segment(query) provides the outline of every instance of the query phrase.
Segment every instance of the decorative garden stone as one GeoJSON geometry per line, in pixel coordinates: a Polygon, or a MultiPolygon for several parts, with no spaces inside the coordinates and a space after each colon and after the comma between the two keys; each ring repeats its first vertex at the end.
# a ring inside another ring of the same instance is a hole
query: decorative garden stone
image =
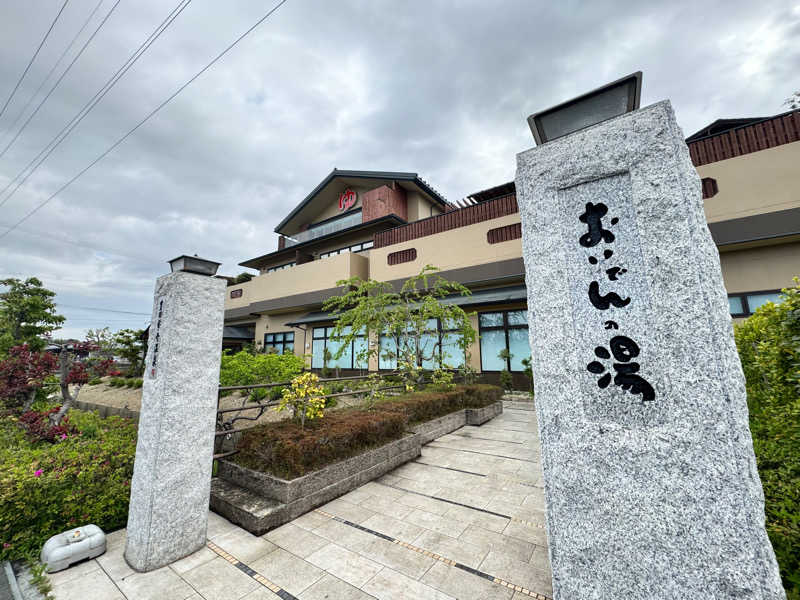
{"type": "Polygon", "coordinates": [[[749,430],[744,380],[732,333],[731,320],[717,252],[705,222],[699,179],[669,102],[665,101],[579,131],[518,155],[516,185],[522,225],[532,351],[546,493],[548,533],[555,598],[573,600],[608,598],[632,600],[659,598],[784,599],[776,560],[764,527],[764,502],[749,430]]]}
{"type": "Polygon", "coordinates": [[[196,551],[205,544],[207,525],[223,326],[225,280],[187,272],[179,271],[160,277],[156,284],[152,323],[150,329],[129,512],[125,556],[128,563],[137,571],[149,571],[166,565],[196,551]]]}

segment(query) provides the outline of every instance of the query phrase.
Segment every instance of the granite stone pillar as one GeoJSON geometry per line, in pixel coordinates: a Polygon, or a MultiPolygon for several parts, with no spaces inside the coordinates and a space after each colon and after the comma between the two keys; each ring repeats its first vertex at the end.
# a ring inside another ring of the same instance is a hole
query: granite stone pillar
{"type": "Polygon", "coordinates": [[[684,598],[701,599],[784,599],[775,557],[764,527],[764,502],[749,430],[744,380],[732,333],[731,320],[717,251],[705,222],[699,179],[669,102],[664,101],[585,129],[519,154],[516,186],[522,226],[532,352],[546,497],[548,534],[555,600],[684,598]]]}
{"type": "Polygon", "coordinates": [[[175,272],[157,279],[146,362],[127,530],[126,560],[136,571],[150,571],[166,565],[196,551],[205,544],[207,524],[223,325],[225,280],[184,272],[175,272]]]}

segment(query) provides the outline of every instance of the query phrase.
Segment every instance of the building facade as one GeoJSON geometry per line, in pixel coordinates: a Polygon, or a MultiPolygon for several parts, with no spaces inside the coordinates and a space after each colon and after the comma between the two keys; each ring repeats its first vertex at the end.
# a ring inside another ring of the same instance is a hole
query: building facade
{"type": "MultiPolygon", "coordinates": [[[[276,228],[278,249],[239,264],[259,271],[251,281],[227,287],[225,322],[226,347],[248,342],[309,357],[314,370],[324,366],[325,349],[335,355],[338,341],[330,339],[333,317],[320,309],[325,298],[342,293],[336,281],[356,277],[387,281],[397,286],[429,264],[439,267],[442,276],[470,287],[473,295],[456,300],[470,314],[479,339],[471,353],[471,366],[492,382],[505,367],[515,374],[516,385],[524,386],[522,359],[529,357],[524,266],[522,261],[520,220],[513,181],[470,195],[461,206],[452,205],[415,173],[399,173],[333,170],[276,228]],[[509,350],[511,358],[499,358],[503,349],[509,350]]],[[[702,181],[706,215],[713,238],[717,244],[733,318],[745,318],[766,301],[777,300],[780,289],[792,285],[793,277],[800,275],[800,110],[767,119],[718,120],[686,140],[702,181]]],[[[341,371],[392,369],[396,365],[389,359],[374,359],[369,365],[359,364],[355,356],[363,339],[354,341],[339,359],[326,364],[341,371]]],[[[447,332],[435,323],[442,346],[447,347],[447,332]]],[[[448,355],[447,364],[458,367],[463,358],[448,355]]],[[[392,341],[381,339],[382,348],[391,349],[392,341]]]]}

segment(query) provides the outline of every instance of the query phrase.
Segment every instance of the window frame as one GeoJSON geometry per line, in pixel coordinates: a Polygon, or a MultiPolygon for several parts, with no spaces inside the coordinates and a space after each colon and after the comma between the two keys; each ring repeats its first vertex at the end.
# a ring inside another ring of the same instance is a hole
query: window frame
{"type": "MultiPolygon", "coordinates": [[[[508,351],[510,347],[509,329],[522,329],[529,330],[529,326],[527,322],[525,324],[509,325],[508,316],[508,312],[527,312],[527,307],[523,308],[496,310],[489,310],[478,312],[478,349],[480,357],[481,372],[492,373],[500,373],[502,370],[485,369],[483,361],[483,350],[481,342],[484,331],[504,331],[505,345],[505,349],[508,351]],[[483,326],[481,320],[481,315],[488,314],[496,314],[500,312],[503,316],[503,325],[495,326],[483,326]]],[[[525,370],[511,370],[511,358],[506,358],[506,369],[512,373],[521,373],[525,370]]]]}
{"type": "MultiPolygon", "coordinates": [[[[438,365],[436,368],[442,368],[443,335],[450,333],[459,333],[459,328],[443,329],[441,319],[435,318],[437,326],[435,331],[438,337],[438,359],[435,359],[438,365]]],[[[381,339],[387,339],[394,338],[395,348],[399,349],[400,345],[398,336],[390,336],[381,334],[379,337],[379,347],[380,349],[381,339]]],[[[380,371],[386,372],[396,370],[396,368],[381,368],[380,363],[382,359],[379,351],[378,362],[380,371]]],[[[432,334],[434,333],[434,328],[424,332],[432,334]]],[[[463,355],[461,358],[462,366],[465,359],[463,355]]],[[[395,363],[399,360],[395,355],[395,363]]],[[[455,367],[456,369],[462,367],[455,367]]]]}
{"type": "Polygon", "coordinates": [[[737,313],[730,313],[732,318],[746,318],[753,315],[754,311],[750,309],[749,296],[754,296],[764,294],[779,294],[783,291],[780,289],[769,289],[765,290],[759,290],[744,292],[730,293],[726,296],[729,298],[738,298],[741,302],[743,312],[737,313]]]}
{"type": "Polygon", "coordinates": [[[296,266],[296,261],[291,261],[293,262],[286,263],[272,267],[268,267],[266,273],[269,273],[289,268],[296,266]]]}
{"type": "Polygon", "coordinates": [[[347,246],[324,252],[319,252],[318,258],[322,259],[348,252],[358,253],[373,248],[374,244],[374,240],[366,240],[368,241],[361,242],[347,246]]]}
{"type": "MultiPolygon", "coordinates": [[[[311,341],[312,369],[320,369],[324,368],[324,358],[323,361],[323,366],[313,366],[314,346],[314,341],[323,340],[323,358],[324,356],[324,351],[327,347],[327,343],[329,339],[328,333],[328,329],[335,327],[335,323],[315,326],[311,328],[311,341]],[[322,337],[317,337],[315,333],[317,329],[322,329],[324,333],[322,337]]],[[[341,369],[362,370],[369,370],[369,364],[364,367],[354,366],[357,359],[355,345],[357,339],[369,339],[366,333],[363,335],[356,335],[354,339],[350,342],[350,367],[337,367],[341,369]]],[[[335,366],[329,366],[328,369],[335,369],[335,366]]]]}
{"type": "Polygon", "coordinates": [[[263,340],[263,349],[265,353],[269,347],[277,349],[280,345],[280,351],[276,354],[286,354],[286,345],[290,343],[292,344],[291,353],[294,354],[295,331],[276,331],[272,332],[265,332],[263,340]],[[281,341],[276,343],[274,339],[276,335],[282,336],[281,341]],[[267,339],[268,336],[273,336],[273,341],[268,346],[267,339]],[[287,335],[291,335],[291,340],[287,339],[287,335]]]}

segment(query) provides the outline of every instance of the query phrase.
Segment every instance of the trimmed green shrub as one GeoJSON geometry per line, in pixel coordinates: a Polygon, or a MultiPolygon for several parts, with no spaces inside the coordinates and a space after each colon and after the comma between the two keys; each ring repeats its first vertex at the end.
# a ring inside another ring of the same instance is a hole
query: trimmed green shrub
{"type": "Polygon", "coordinates": [[[90,379],[87,384],[91,386],[93,386],[98,385],[102,383],[102,379],[98,377],[97,377],[90,379]]]}
{"type": "MultiPolygon", "coordinates": [[[[220,375],[220,386],[233,386],[270,383],[289,381],[304,370],[304,359],[293,354],[251,354],[243,351],[235,354],[223,353],[221,362],[220,375]]],[[[251,391],[251,400],[261,400],[268,396],[273,399],[281,397],[282,388],[266,389],[262,388],[251,391]]]]}
{"type": "Polygon", "coordinates": [[[136,380],[135,378],[135,383],[134,387],[137,388],[142,388],[143,386],[143,379],[141,378],[137,378],[136,380]]]}
{"type": "Polygon", "coordinates": [[[32,442],[14,417],[0,417],[0,560],[20,558],[30,553],[37,554],[46,539],[69,528],[92,522],[108,532],[126,525],[136,440],[136,425],[129,420],[118,417],[100,418],[97,414],[71,410],[69,414],[70,434],[64,439],[56,438],[55,442],[32,442]]]}
{"type": "Polygon", "coordinates": [[[765,494],[766,527],[780,566],[782,579],[789,599],[800,600],[800,284],[783,291],[783,302],[776,304],[769,303],[761,307],[748,319],[735,327],[735,337],[746,379],[750,425],[759,473],[765,494]]]}
{"type": "Polygon", "coordinates": [[[379,410],[397,411],[403,413],[411,424],[431,420],[465,408],[480,408],[501,400],[503,391],[500,387],[489,385],[460,385],[451,391],[437,391],[431,390],[412,393],[392,398],[375,406],[379,410]]]}
{"type": "Polygon", "coordinates": [[[129,388],[134,388],[136,385],[136,379],[134,378],[129,378],[125,380],[125,386],[129,388]]]}

